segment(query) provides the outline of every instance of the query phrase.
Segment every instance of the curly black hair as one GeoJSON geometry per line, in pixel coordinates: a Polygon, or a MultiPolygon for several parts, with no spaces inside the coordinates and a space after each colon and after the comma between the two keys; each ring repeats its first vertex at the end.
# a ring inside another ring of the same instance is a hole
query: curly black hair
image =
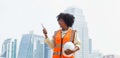
{"type": "Polygon", "coordinates": [[[74,22],[75,17],[71,14],[67,13],[60,13],[57,17],[57,21],[60,21],[58,20],[63,19],[65,23],[68,27],[72,27],[72,26],[74,22]]]}

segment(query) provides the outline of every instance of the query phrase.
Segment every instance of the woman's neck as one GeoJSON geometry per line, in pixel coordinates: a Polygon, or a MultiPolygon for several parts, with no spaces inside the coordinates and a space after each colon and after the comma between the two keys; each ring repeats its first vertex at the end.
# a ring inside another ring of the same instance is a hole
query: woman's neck
{"type": "Polygon", "coordinates": [[[64,27],[66,28],[62,28],[62,31],[64,31],[68,30],[69,27],[64,27]]]}

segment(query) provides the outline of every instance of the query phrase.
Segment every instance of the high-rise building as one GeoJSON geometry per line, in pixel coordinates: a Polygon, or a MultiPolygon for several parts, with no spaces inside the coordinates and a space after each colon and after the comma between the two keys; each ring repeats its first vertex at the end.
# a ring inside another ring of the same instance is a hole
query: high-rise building
{"type": "Polygon", "coordinates": [[[18,58],[46,58],[46,56],[48,56],[48,58],[51,57],[47,55],[49,55],[51,54],[49,50],[50,50],[47,45],[45,45],[44,41],[44,37],[39,35],[36,35],[32,33],[28,34],[23,35],[21,42],[19,47],[18,58]]]}
{"type": "Polygon", "coordinates": [[[16,39],[14,40],[10,39],[6,39],[3,44],[2,47],[2,55],[1,56],[5,58],[16,58],[16,48],[17,40],[16,39]]]}
{"type": "Polygon", "coordinates": [[[17,44],[17,40],[15,39],[16,40],[12,41],[12,45],[11,49],[12,47],[11,52],[11,58],[16,58],[16,50],[17,52],[16,48],[17,44]]]}
{"type": "Polygon", "coordinates": [[[34,50],[33,54],[33,58],[44,58],[44,48],[45,50],[44,45],[44,37],[43,36],[35,35],[34,36],[33,38],[34,46],[33,52],[34,50]]]}
{"type": "Polygon", "coordinates": [[[93,53],[92,52],[92,39],[89,39],[89,54],[93,53]]]}
{"type": "Polygon", "coordinates": [[[46,43],[44,46],[45,50],[44,48],[44,58],[51,58],[51,50],[46,43]]]}
{"type": "Polygon", "coordinates": [[[10,44],[10,39],[6,39],[2,45],[2,55],[1,56],[6,58],[7,48],[9,42],[10,44]]]}
{"type": "Polygon", "coordinates": [[[77,52],[75,57],[78,58],[89,58],[89,51],[90,53],[89,48],[89,41],[88,32],[87,23],[85,19],[85,15],[84,17],[83,12],[81,9],[75,8],[69,8],[64,11],[64,12],[72,14],[75,16],[75,21],[73,27],[73,29],[76,29],[78,34],[78,36],[81,42],[81,46],[80,51],[77,52]]]}
{"type": "Polygon", "coordinates": [[[19,48],[18,54],[18,58],[33,58],[33,43],[32,42],[33,34],[24,34],[22,37],[19,48]]]}

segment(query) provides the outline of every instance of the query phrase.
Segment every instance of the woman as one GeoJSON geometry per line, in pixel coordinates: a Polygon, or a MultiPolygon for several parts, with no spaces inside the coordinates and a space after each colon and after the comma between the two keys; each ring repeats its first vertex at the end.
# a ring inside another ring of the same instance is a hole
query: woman
{"type": "Polygon", "coordinates": [[[75,49],[73,50],[68,49],[64,51],[67,55],[72,54],[70,53],[74,53],[79,50],[80,50],[80,43],[79,39],[77,35],[77,32],[71,28],[74,22],[74,16],[70,14],[66,13],[61,13],[57,16],[57,20],[61,28],[62,29],[60,29],[56,31],[55,32],[53,36],[53,39],[51,40],[49,40],[47,35],[47,31],[44,27],[43,32],[44,33],[46,40],[45,38],[45,43],[49,45],[48,46],[52,49],[53,49],[53,58],[74,58],[74,55],[70,57],[64,56],[63,53],[62,48],[63,50],[63,45],[67,42],[73,42],[74,46],[75,44],[75,49]]]}

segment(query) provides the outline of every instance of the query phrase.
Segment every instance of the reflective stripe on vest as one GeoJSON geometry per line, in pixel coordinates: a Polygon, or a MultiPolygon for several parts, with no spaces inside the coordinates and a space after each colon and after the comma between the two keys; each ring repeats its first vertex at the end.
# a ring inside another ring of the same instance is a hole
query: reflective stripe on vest
{"type": "Polygon", "coordinates": [[[54,52],[53,55],[60,55],[60,52],[54,52]]]}
{"type": "Polygon", "coordinates": [[[71,33],[70,41],[74,43],[74,38],[76,30],[72,30],[72,35],[71,33]]]}

